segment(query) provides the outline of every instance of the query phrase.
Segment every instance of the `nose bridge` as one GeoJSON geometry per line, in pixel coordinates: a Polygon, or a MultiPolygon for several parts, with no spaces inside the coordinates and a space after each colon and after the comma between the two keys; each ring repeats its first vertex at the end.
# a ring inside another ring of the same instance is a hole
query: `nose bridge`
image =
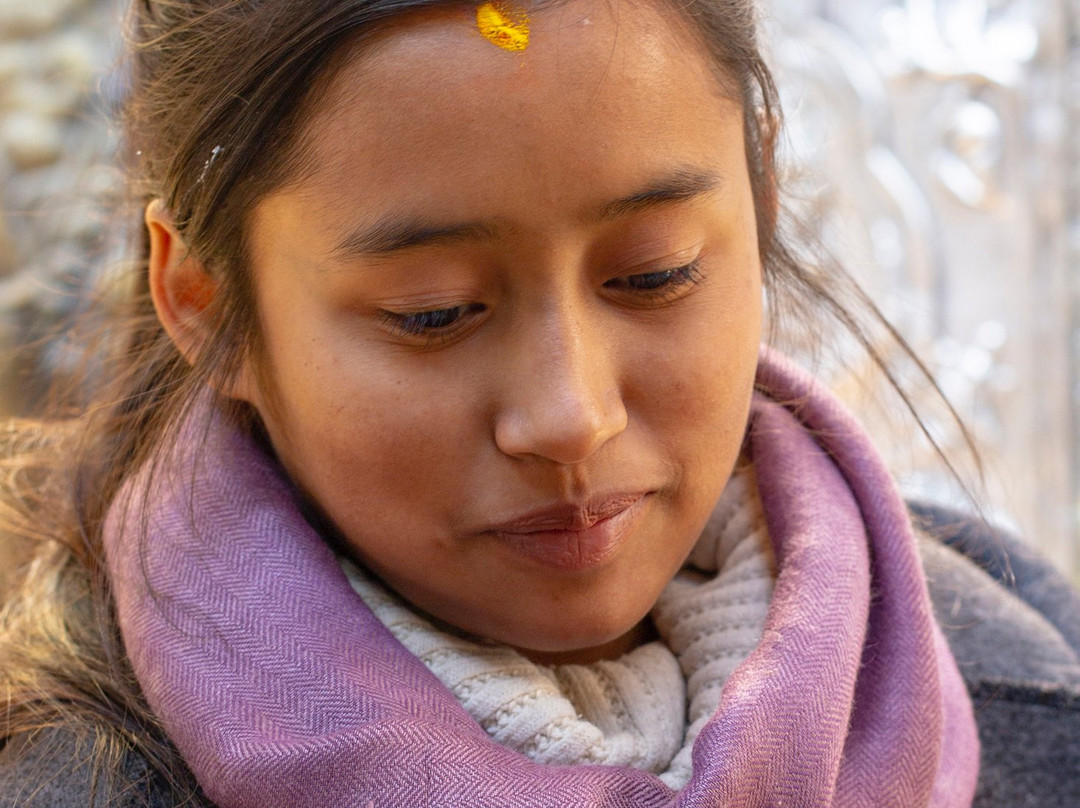
{"type": "Polygon", "coordinates": [[[496,426],[496,442],[504,453],[517,456],[540,456],[564,464],[580,462],[625,428],[627,420],[612,346],[601,328],[589,320],[587,311],[572,300],[564,298],[537,309],[524,319],[531,321],[531,327],[519,328],[516,350],[512,352],[511,371],[507,374],[504,401],[496,426]]]}

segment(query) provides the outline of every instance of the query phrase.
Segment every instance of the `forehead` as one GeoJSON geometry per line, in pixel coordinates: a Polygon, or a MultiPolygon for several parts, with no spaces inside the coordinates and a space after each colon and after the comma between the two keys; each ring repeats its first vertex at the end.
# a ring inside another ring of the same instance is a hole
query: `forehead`
{"type": "MultiPolygon", "coordinates": [[[[556,75],[565,76],[583,68],[599,72],[593,79],[626,68],[626,60],[647,57],[648,66],[667,48],[704,65],[710,63],[702,27],[692,23],[690,13],[680,11],[680,0],[547,0],[519,3],[509,0],[480,0],[462,3],[443,3],[409,10],[378,25],[350,50],[347,45],[340,60],[357,68],[352,79],[386,65],[402,66],[426,59],[426,66],[439,66],[439,72],[425,74],[426,83],[467,78],[476,67],[489,74],[495,64],[490,59],[474,60],[475,56],[490,57],[493,44],[501,40],[504,46],[500,65],[505,69],[512,68],[519,77],[544,73],[556,68],[556,75]],[[508,44],[505,36],[496,35],[492,27],[503,21],[515,29],[519,23],[526,32],[524,39],[512,33],[515,44],[508,44]]],[[[345,89],[339,79],[336,90],[345,89]]],[[[344,85],[355,83],[345,78],[344,85]]]]}
{"type": "Polygon", "coordinates": [[[598,159],[610,168],[638,164],[643,176],[664,172],[668,164],[697,162],[723,138],[718,121],[731,123],[725,150],[743,160],[740,106],[725,93],[713,62],[689,25],[673,8],[646,0],[571,0],[528,9],[528,46],[515,52],[495,46],[478,27],[476,6],[444,6],[408,13],[346,53],[315,106],[303,136],[312,167],[303,180],[306,192],[339,196],[344,187],[369,199],[422,204],[424,199],[455,200],[470,208],[491,196],[492,188],[517,184],[534,192],[542,179],[554,195],[574,181],[600,180],[598,159]]]}

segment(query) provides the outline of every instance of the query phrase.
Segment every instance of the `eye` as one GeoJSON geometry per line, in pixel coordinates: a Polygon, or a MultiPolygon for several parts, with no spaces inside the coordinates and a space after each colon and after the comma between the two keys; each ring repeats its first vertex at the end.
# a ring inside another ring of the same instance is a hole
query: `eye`
{"type": "Polygon", "coordinates": [[[452,307],[414,312],[402,312],[384,311],[381,316],[382,321],[395,333],[404,337],[427,337],[431,340],[448,337],[456,332],[460,326],[485,309],[482,304],[464,304],[452,307]]]}
{"type": "Polygon", "coordinates": [[[686,265],[671,269],[630,275],[612,279],[603,284],[606,288],[619,290],[629,294],[634,294],[649,298],[673,299],[686,287],[700,283],[701,276],[696,261],[686,265]]]}

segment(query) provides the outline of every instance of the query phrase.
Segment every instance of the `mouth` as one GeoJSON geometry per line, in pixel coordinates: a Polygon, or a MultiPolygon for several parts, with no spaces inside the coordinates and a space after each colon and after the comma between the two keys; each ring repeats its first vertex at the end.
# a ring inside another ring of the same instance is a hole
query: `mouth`
{"type": "Polygon", "coordinates": [[[628,540],[649,499],[649,491],[608,495],[577,503],[561,503],[529,512],[491,526],[484,532],[515,554],[548,567],[569,571],[578,571],[600,566],[615,554],[628,540]]]}

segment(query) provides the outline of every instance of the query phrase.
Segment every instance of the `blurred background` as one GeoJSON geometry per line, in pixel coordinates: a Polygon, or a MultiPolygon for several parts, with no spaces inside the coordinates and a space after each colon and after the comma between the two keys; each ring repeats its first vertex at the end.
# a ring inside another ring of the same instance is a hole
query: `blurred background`
{"type": "MultiPolygon", "coordinates": [[[[1059,0],[766,0],[772,53],[788,119],[788,166],[793,194],[824,239],[931,367],[940,385],[974,433],[988,470],[986,490],[977,494],[993,518],[1020,531],[1076,581],[1080,581],[1080,199],[1080,1],[1059,0]]],[[[909,427],[879,437],[908,495],[948,501],[956,494],[909,427]]],[[[931,419],[942,443],[961,457],[959,435],[931,419]]],[[[839,367],[840,390],[870,369],[839,367]]],[[[866,419],[866,424],[888,426],[888,417],[866,419]]]]}
{"type": "MultiPolygon", "coordinates": [[[[763,0],[770,51],[788,118],[783,167],[792,203],[922,355],[974,433],[990,473],[978,497],[992,518],[1016,529],[1080,583],[1080,26],[1080,1],[1067,0],[763,0]]],[[[110,72],[120,40],[120,12],[114,0],[0,0],[0,347],[27,346],[0,366],[0,410],[6,414],[33,413],[49,377],[66,372],[78,350],[54,329],[79,308],[84,279],[123,258],[122,229],[107,217],[121,191],[121,179],[109,163],[114,134],[108,121],[119,91],[110,72]]],[[[867,417],[908,495],[949,502],[958,494],[926,446],[912,438],[911,422],[898,427],[873,392],[882,383],[858,359],[844,360],[842,352],[818,369],[867,417]]],[[[931,430],[946,449],[960,452],[960,440],[923,391],[931,430]]]]}

